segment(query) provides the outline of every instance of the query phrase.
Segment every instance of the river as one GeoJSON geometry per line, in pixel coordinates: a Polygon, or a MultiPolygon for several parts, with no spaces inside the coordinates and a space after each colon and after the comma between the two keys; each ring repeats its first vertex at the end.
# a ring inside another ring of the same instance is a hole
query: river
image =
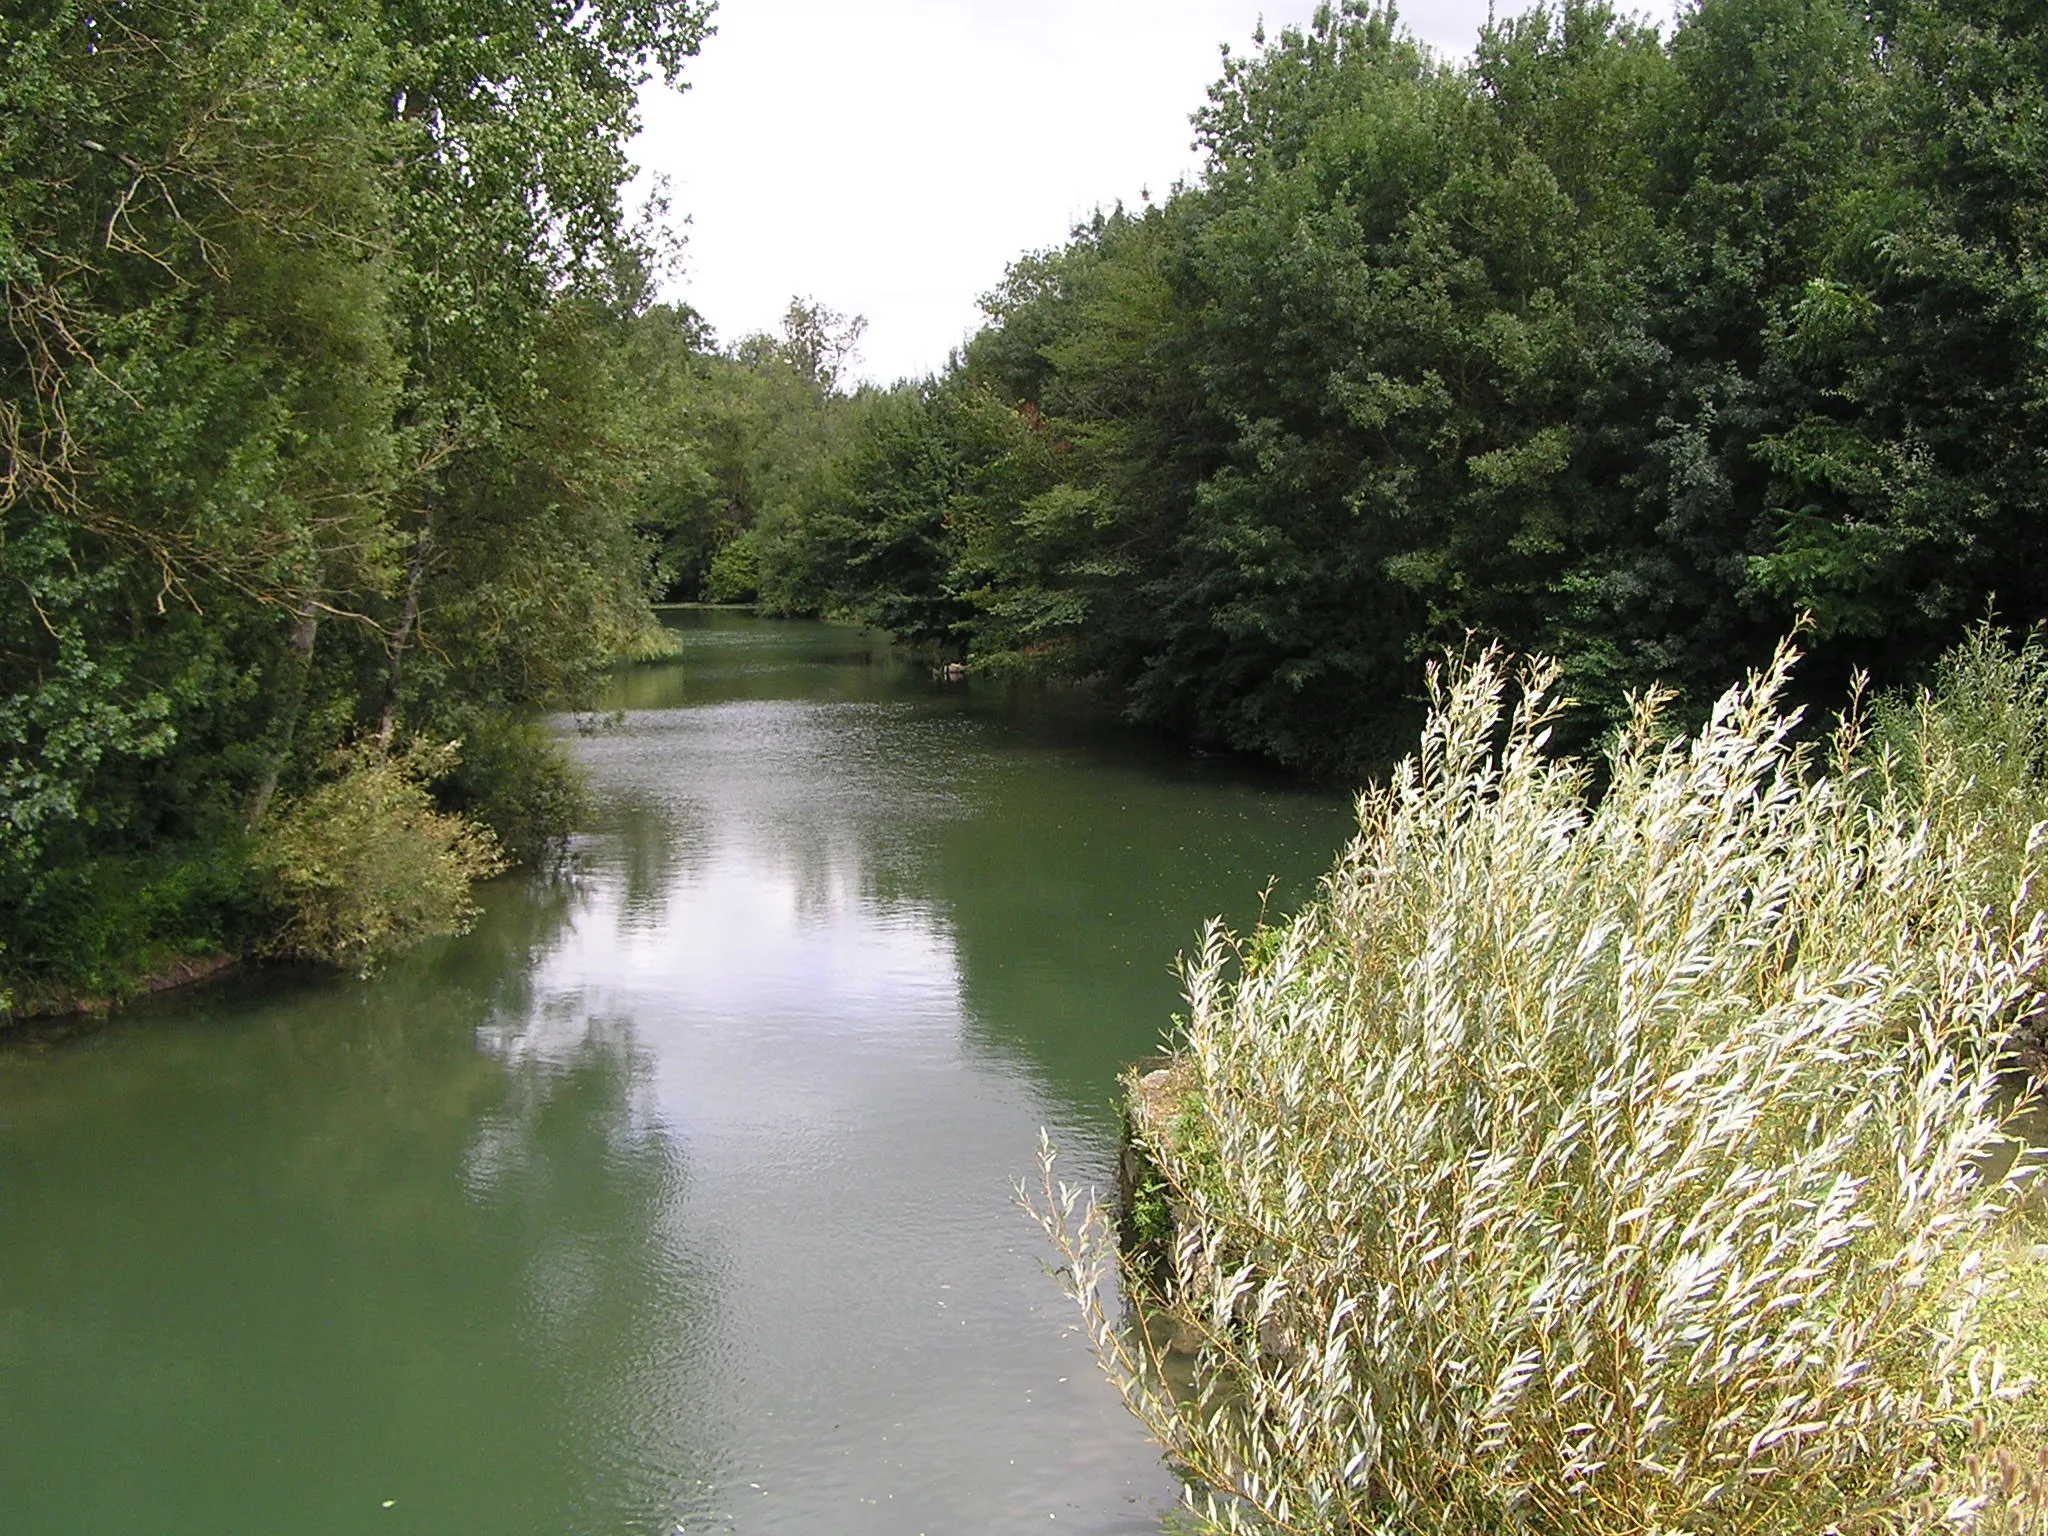
{"type": "Polygon", "coordinates": [[[1012,1191],[1048,1127],[1073,1179],[1106,1182],[1115,1152],[1115,1073],[1156,1046],[1178,997],[1170,963],[1212,912],[1250,922],[1269,876],[1283,905],[1306,896],[1350,822],[1344,801],[1157,742],[1055,696],[933,681],[860,631],[724,615],[676,614],[684,656],[621,677],[612,722],[571,740],[593,783],[598,812],[566,878],[496,881],[473,933],[416,952],[374,979],[264,969],[0,1047],[0,1529],[12,1536],[471,1536],[1157,1531],[1178,1487],[1097,1371],[1012,1191]]]}

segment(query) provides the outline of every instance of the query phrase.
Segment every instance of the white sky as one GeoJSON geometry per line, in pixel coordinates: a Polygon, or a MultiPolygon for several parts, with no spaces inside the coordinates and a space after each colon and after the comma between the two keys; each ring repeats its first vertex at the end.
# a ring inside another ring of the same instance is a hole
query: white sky
{"type": "MultiPolygon", "coordinates": [[[[935,371],[979,321],[978,301],[1019,253],[1054,245],[1099,205],[1160,195],[1196,169],[1188,118],[1219,71],[1219,43],[1244,51],[1262,14],[1270,31],[1307,21],[1311,0],[783,0],[719,0],[715,34],[687,69],[685,93],[652,87],[643,100],[644,131],[634,151],[645,172],[668,177],[675,216],[690,218],[683,282],[671,294],[697,307],[725,342],[775,326],[792,295],[801,294],[869,321],[856,371],[881,381],[935,371]]],[[[1407,0],[1401,18],[1417,35],[1446,52],[1470,54],[1488,0],[1407,0]]],[[[1528,0],[1499,0],[1502,14],[1521,10],[1528,0]]]]}

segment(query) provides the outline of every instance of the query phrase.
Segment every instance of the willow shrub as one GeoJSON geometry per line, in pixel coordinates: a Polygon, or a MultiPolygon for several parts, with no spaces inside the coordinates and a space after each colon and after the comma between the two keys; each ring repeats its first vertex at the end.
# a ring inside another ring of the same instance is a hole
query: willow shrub
{"type": "Polygon", "coordinates": [[[337,775],[283,808],[259,835],[259,859],[273,896],[288,918],[278,946],[288,953],[366,972],[397,951],[425,938],[467,930],[475,915],[470,885],[506,867],[491,831],[462,815],[438,810],[428,785],[454,768],[457,749],[451,744],[388,754],[366,746],[343,757],[337,775]]]}
{"type": "Polygon", "coordinates": [[[2034,999],[2040,930],[1981,921],[1969,828],[1933,832],[1910,791],[1856,766],[1860,738],[1846,726],[1823,755],[1794,745],[1795,717],[1780,704],[1791,655],[1721,700],[1696,739],[1670,740],[1652,698],[1635,708],[1596,804],[1587,768],[1548,753],[1557,671],[1491,654],[1434,678],[1420,753],[1360,802],[1360,831],[1307,911],[1249,943],[1213,926],[1186,976],[1190,1007],[1180,1051],[1192,1084],[1175,1132],[1153,1137],[1180,1227],[1159,1306],[1120,1327],[1102,1300],[1115,1257],[1108,1215],[1045,1172],[1047,1229],[1066,1254],[1066,1278],[1125,1397],[1187,1475],[1208,1518],[1225,1529],[1420,1533],[1882,1530],[1941,1518],[1925,1500],[1945,1436],[2003,1388],[1974,1342],[2017,1181],[1982,1174],[2002,1138],[1995,1038],[2034,999]],[[1164,1345],[1169,1336],[1197,1343],[1193,1392],[1164,1345]]]}
{"type": "MultiPolygon", "coordinates": [[[[2001,908],[2010,904],[2032,874],[2032,829],[2048,818],[2048,645],[2038,629],[2018,638],[1987,621],[1977,626],[1938,662],[1931,688],[1881,696],[1872,707],[1873,728],[1866,755],[1879,765],[1882,777],[1915,794],[1946,830],[1968,833],[1982,844],[1976,870],[1978,899],[2001,908]]],[[[2019,906],[2022,913],[2040,908],[2043,893],[2037,889],[2019,906]]]]}

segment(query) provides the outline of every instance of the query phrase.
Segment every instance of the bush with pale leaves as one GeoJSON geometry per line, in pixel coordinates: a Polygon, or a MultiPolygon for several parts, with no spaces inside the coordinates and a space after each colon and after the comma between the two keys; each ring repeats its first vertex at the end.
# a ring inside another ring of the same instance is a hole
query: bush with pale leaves
{"type": "Polygon", "coordinates": [[[451,744],[387,753],[367,746],[342,756],[332,777],[281,809],[258,833],[258,858],[273,897],[287,917],[278,948],[291,954],[367,972],[393,953],[425,938],[467,930],[476,914],[470,886],[502,870],[506,863],[491,832],[469,818],[437,810],[428,785],[454,768],[457,748],[451,744]]]}
{"type": "Polygon", "coordinates": [[[1651,698],[1622,733],[1597,802],[1588,770],[1549,753],[1556,671],[1487,654],[1434,679],[1421,750],[1360,804],[1360,831],[1307,911],[1246,943],[1213,926],[1186,975],[1185,1100],[1148,1135],[1178,1223],[1159,1293],[1119,1323],[1102,1300],[1115,1258],[1108,1213],[1055,1182],[1048,1149],[1041,1209],[1111,1375],[1190,1481],[1205,1516],[1224,1529],[1397,1533],[1824,1532],[1925,1526],[1938,1463],[2002,1380],[1974,1345],[2017,1181],[1984,1175],[2005,1134],[1993,1041],[2035,1003],[2040,925],[1984,922],[1969,827],[1932,830],[1916,791],[1858,768],[1858,733],[1846,726],[1819,757],[1795,745],[1795,718],[1780,705],[1791,655],[1722,700],[1695,739],[1669,740],[1651,698]],[[1166,1340],[1197,1348],[1191,1374],[1166,1340]]]}

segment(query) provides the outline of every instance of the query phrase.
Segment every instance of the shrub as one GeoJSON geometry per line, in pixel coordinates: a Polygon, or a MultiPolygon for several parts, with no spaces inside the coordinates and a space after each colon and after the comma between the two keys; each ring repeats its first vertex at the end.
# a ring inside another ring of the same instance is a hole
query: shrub
{"type": "Polygon", "coordinates": [[[437,810],[427,784],[452,769],[457,749],[453,744],[388,755],[366,746],[343,755],[334,777],[283,808],[261,833],[258,854],[276,898],[289,917],[278,946],[285,952],[362,971],[370,970],[391,953],[426,938],[466,930],[476,915],[470,885],[503,869],[505,863],[491,832],[464,816],[437,810]]]}
{"type": "Polygon", "coordinates": [[[2042,894],[2025,888],[2035,827],[2048,818],[2048,650],[2038,629],[2019,640],[1986,621],[1940,659],[1931,688],[1882,696],[1874,703],[1867,755],[1883,779],[1897,783],[1945,833],[1958,834],[1968,827],[1979,846],[1972,889],[1979,900],[2002,915],[2018,900],[2020,921],[2041,908],[2042,894]]]}
{"type": "Polygon", "coordinates": [[[614,661],[624,664],[646,664],[675,660],[683,654],[683,643],[675,631],[657,622],[651,621],[614,647],[614,661]]]}
{"type": "Polygon", "coordinates": [[[2033,998],[2039,931],[1986,926],[1967,892],[1982,875],[1970,828],[1928,828],[1910,797],[1852,767],[1860,742],[1845,726],[1823,764],[1794,744],[1795,718],[1779,707],[1791,656],[1722,699],[1695,740],[1667,740],[1654,697],[1636,707],[1596,807],[1585,767],[1548,754],[1557,672],[1490,654],[1433,681],[1420,753],[1359,802],[1360,829],[1310,909],[1251,944],[1213,926],[1186,974],[1189,1011],[1179,1052],[1193,1078],[1194,1167],[1178,1133],[1153,1138],[1181,1227],[1162,1291],[1120,1328],[1101,1298],[1115,1259],[1107,1214],[1046,1174],[1044,1220],[1111,1374],[1224,1529],[1395,1533],[1879,1530],[1914,1524],[1942,1445],[1999,1386],[1974,1347],[2016,1181],[1981,1173],[2003,1132],[1989,1026],[2033,998]],[[1163,1341],[1196,1340],[1194,1393],[1163,1341]]]}
{"type": "Polygon", "coordinates": [[[463,744],[460,760],[437,778],[434,787],[439,803],[489,827],[503,856],[513,864],[534,869],[550,866],[588,810],[583,776],[545,720],[480,709],[460,720],[463,744]]]}
{"type": "MultiPolygon", "coordinates": [[[[8,938],[0,950],[0,989],[27,1011],[72,1005],[82,998],[120,998],[148,985],[153,977],[193,959],[236,953],[258,941],[273,917],[245,840],[238,832],[155,856],[106,857],[66,863],[0,893],[0,929],[8,938]]],[[[0,996],[0,1014],[10,1005],[0,996]]]]}
{"type": "Polygon", "coordinates": [[[759,540],[754,531],[750,529],[731,537],[719,547],[712,560],[703,588],[704,598],[715,603],[751,602],[759,597],[761,584],[759,540]]]}

